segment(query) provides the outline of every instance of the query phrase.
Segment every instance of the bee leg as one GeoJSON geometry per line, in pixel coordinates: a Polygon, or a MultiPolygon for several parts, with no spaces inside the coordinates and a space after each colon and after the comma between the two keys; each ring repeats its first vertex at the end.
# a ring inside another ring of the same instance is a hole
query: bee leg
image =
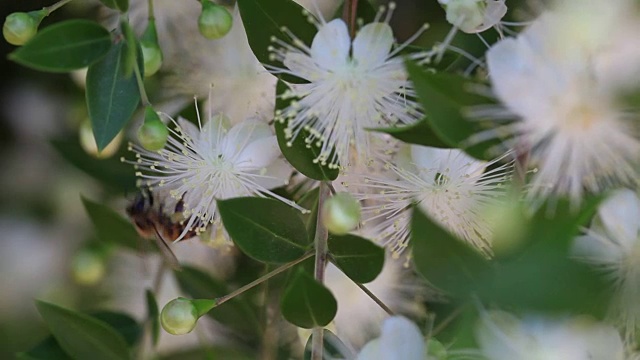
{"type": "Polygon", "coordinates": [[[154,238],[158,247],[163,255],[164,259],[168,265],[170,265],[173,269],[178,271],[182,270],[178,260],[165,239],[158,230],[155,225],[153,227],[156,235],[154,238]]]}

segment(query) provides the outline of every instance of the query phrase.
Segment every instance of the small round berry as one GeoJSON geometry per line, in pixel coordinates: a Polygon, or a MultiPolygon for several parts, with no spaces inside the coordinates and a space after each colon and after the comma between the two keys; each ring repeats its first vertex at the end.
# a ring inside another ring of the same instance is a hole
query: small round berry
{"type": "Polygon", "coordinates": [[[323,206],[322,215],[325,225],[331,233],[338,235],[345,234],[356,228],[360,221],[361,211],[359,202],[348,193],[342,192],[328,199],[323,206]]]}
{"type": "Polygon", "coordinates": [[[176,298],[165,305],[161,312],[160,319],[161,324],[164,330],[173,335],[182,335],[191,332],[195,327],[199,318],[197,309],[191,300],[183,298],[176,298]]]}

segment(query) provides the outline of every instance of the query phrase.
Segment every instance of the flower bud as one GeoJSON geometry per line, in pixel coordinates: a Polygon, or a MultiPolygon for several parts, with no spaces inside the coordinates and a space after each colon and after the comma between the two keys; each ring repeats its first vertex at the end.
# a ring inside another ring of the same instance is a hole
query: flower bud
{"type": "Polygon", "coordinates": [[[154,18],[150,18],[146,29],[141,38],[141,45],[144,62],[144,70],[145,77],[149,77],[155,74],[161,67],[163,60],[163,55],[160,47],[158,43],[156,26],[154,18]]]}
{"type": "Polygon", "coordinates": [[[447,360],[448,356],[446,348],[442,343],[432,338],[428,340],[426,349],[427,353],[426,359],[431,360],[447,360]]]}
{"type": "Polygon", "coordinates": [[[446,19],[449,23],[459,28],[464,32],[470,33],[475,31],[475,29],[481,26],[484,21],[484,1],[472,0],[450,0],[445,4],[446,19]]]}
{"type": "Polygon", "coordinates": [[[104,277],[105,271],[105,264],[103,256],[95,250],[88,249],[84,249],[77,253],[74,257],[71,264],[71,270],[73,278],[79,285],[94,285],[100,281],[104,277]]]}
{"type": "Polygon", "coordinates": [[[345,234],[356,228],[360,220],[361,211],[359,202],[348,193],[342,192],[328,199],[323,206],[322,211],[322,215],[325,225],[331,233],[339,235],[345,234]]]}
{"type": "Polygon", "coordinates": [[[198,26],[201,34],[208,39],[219,39],[226,35],[231,29],[233,20],[231,15],[227,9],[222,6],[215,4],[208,0],[202,0],[202,11],[199,17],[198,26]]]}
{"type": "Polygon", "coordinates": [[[103,159],[108,158],[114,155],[118,150],[122,141],[122,132],[118,133],[118,134],[102,151],[98,151],[98,149],[92,129],[90,121],[88,119],[81,124],[79,132],[80,144],[83,149],[89,154],[99,159],[103,159]]]}
{"type": "Polygon", "coordinates": [[[46,12],[41,10],[27,13],[21,12],[12,13],[6,17],[3,27],[3,36],[10,44],[19,46],[24,44],[34,36],[35,36],[38,30],[38,27],[42,19],[46,16],[46,12]]]}
{"type": "Polygon", "coordinates": [[[176,298],[165,305],[160,314],[160,322],[165,331],[173,335],[182,335],[191,332],[196,326],[199,315],[196,307],[191,300],[183,298],[176,298]]]}
{"type": "Polygon", "coordinates": [[[145,119],[143,124],[138,131],[137,136],[142,146],[149,151],[157,151],[162,149],[166,143],[169,135],[169,131],[165,124],[161,121],[159,116],[151,106],[147,106],[145,110],[145,119]]]}

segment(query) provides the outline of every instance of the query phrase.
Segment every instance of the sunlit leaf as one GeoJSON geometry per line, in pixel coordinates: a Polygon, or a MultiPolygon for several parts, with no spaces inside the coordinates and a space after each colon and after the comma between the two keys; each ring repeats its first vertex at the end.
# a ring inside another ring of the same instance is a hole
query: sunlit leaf
{"type": "Polygon", "coordinates": [[[149,323],[151,328],[152,342],[153,346],[157,345],[158,340],[160,335],[159,310],[157,302],[154,293],[149,289],[147,289],[145,295],[146,293],[147,315],[147,320],[149,323]]]}
{"type": "Polygon", "coordinates": [[[22,65],[38,70],[52,72],[67,72],[89,66],[104,57],[112,46],[111,35],[106,29],[94,21],[82,20],[68,20],[46,27],[24,45],[9,55],[10,59],[22,65]]]}

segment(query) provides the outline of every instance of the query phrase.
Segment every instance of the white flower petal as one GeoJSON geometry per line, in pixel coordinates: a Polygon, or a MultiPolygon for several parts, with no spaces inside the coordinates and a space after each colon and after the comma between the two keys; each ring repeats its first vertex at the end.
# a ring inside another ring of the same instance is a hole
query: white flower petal
{"type": "Polygon", "coordinates": [[[311,48],[311,55],[314,61],[321,67],[328,70],[333,70],[345,65],[349,55],[351,41],[347,27],[343,20],[339,19],[334,19],[320,28],[313,40],[311,48]]]}
{"type": "Polygon", "coordinates": [[[307,80],[312,81],[316,80],[321,77],[322,73],[313,58],[310,57],[305,54],[294,52],[287,52],[284,59],[283,64],[290,70],[298,76],[302,78],[307,80]]]}
{"type": "Polygon", "coordinates": [[[388,57],[394,41],[391,27],[385,23],[370,23],[360,29],[353,42],[353,58],[361,65],[367,68],[383,63],[388,57]]]}
{"type": "Polygon", "coordinates": [[[615,243],[603,237],[596,234],[578,236],[574,241],[571,252],[574,257],[580,260],[600,265],[605,264],[614,264],[622,258],[623,254],[620,247],[615,243]]]}
{"type": "Polygon", "coordinates": [[[379,348],[381,359],[396,360],[423,360],[425,355],[425,340],[417,326],[406,318],[399,316],[395,316],[389,318],[384,321],[380,338],[380,343],[379,348]]]}
{"type": "Polygon", "coordinates": [[[240,152],[235,159],[235,164],[238,169],[246,169],[244,170],[266,168],[281,155],[276,136],[272,134],[272,136],[260,138],[251,142],[245,147],[240,152]]]}
{"type": "Polygon", "coordinates": [[[200,137],[200,133],[197,126],[192,123],[188,120],[182,117],[179,117],[177,121],[178,124],[184,135],[188,136],[190,138],[194,141],[198,140],[200,137]]]}
{"type": "Polygon", "coordinates": [[[639,239],[640,231],[640,200],[636,193],[628,189],[623,189],[616,192],[612,195],[600,206],[599,215],[607,232],[626,249],[630,249],[639,239]]]}
{"type": "Polygon", "coordinates": [[[288,184],[289,179],[292,173],[292,168],[285,160],[281,159],[276,159],[268,166],[263,174],[261,172],[261,177],[256,178],[255,182],[261,186],[267,189],[273,189],[288,184]]]}
{"type": "Polygon", "coordinates": [[[475,32],[481,32],[486,30],[494,26],[499,23],[502,18],[506,15],[508,9],[505,4],[505,0],[486,0],[486,6],[484,14],[484,20],[482,25],[475,29],[475,32]]]}

